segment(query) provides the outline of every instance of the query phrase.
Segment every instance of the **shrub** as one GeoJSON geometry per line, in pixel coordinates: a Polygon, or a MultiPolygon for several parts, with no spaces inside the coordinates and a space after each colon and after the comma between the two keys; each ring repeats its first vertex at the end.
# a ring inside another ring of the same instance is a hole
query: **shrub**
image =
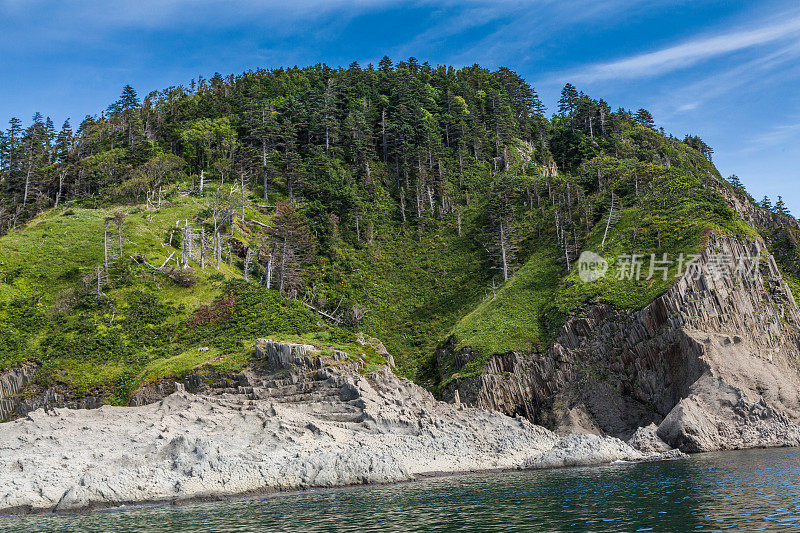
{"type": "Polygon", "coordinates": [[[233,314],[236,298],[231,294],[227,295],[212,302],[205,304],[196,310],[187,322],[187,326],[191,328],[207,324],[213,324],[230,319],[233,314]]]}

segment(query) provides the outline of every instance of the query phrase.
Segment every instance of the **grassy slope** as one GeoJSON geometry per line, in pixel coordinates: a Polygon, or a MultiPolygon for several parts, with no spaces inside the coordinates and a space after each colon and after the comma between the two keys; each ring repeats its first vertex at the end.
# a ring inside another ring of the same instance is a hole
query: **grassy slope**
{"type": "MultiPolygon", "coordinates": [[[[134,265],[128,256],[140,254],[157,266],[176,249],[164,243],[169,232],[207,207],[206,199],[175,195],[160,211],[148,211],[139,206],[126,206],[124,258],[99,302],[81,280],[102,263],[104,219],[113,213],[113,209],[89,209],[67,206],[44,213],[18,230],[0,238],[0,370],[33,358],[43,367],[38,379],[44,384],[63,383],[79,395],[110,394],[120,403],[143,382],[169,376],[180,376],[201,365],[232,371],[247,364],[255,337],[307,342],[340,349],[364,358],[369,369],[379,362],[373,350],[354,343],[357,330],[332,326],[297,302],[287,301],[255,284],[231,284],[225,280],[241,279],[240,263],[235,257],[231,269],[223,262],[220,271],[210,267],[203,271],[192,262],[199,281],[187,289],[144,267],[134,265]],[[197,309],[232,291],[236,296],[231,317],[217,324],[186,325],[197,309]]],[[[359,329],[382,339],[407,376],[417,375],[417,363],[434,350],[441,331],[445,331],[473,305],[484,282],[481,253],[469,237],[459,237],[454,224],[430,219],[427,231],[391,229],[377,233],[373,243],[353,246],[342,241],[336,262],[322,258],[311,275],[323,294],[327,289],[333,302],[343,296],[369,310],[359,329]]],[[[247,216],[268,224],[270,216],[248,210],[247,216]]],[[[111,227],[109,236],[116,254],[115,232],[111,227]]],[[[237,227],[235,236],[247,239],[237,227]]]]}
{"type": "Polygon", "coordinates": [[[441,221],[429,221],[434,227],[418,236],[413,230],[407,235],[396,230],[379,238],[370,246],[357,250],[343,250],[344,254],[351,258],[350,273],[336,283],[328,283],[331,290],[342,290],[369,310],[361,327],[371,334],[383,340],[388,350],[395,355],[402,372],[411,377],[419,376],[420,367],[434,351],[442,332],[447,330],[473,306],[486,282],[481,252],[467,236],[459,237],[454,225],[441,221]]]}
{"type": "MultiPolygon", "coordinates": [[[[297,302],[289,302],[259,287],[224,282],[242,277],[235,262],[232,269],[223,263],[219,271],[192,264],[199,280],[190,288],[183,287],[145,267],[134,265],[128,256],[141,253],[152,264],[160,264],[174,249],[163,242],[170,229],[199,213],[206,205],[206,200],[176,196],[170,204],[156,213],[136,207],[121,208],[128,214],[125,224],[124,258],[120,261],[112,258],[115,273],[101,300],[90,293],[94,283],[85,288],[82,279],[103,262],[103,222],[112,210],[64,207],[44,213],[19,230],[0,238],[0,370],[33,358],[43,366],[37,379],[44,384],[63,383],[79,396],[87,394],[112,395],[114,400],[122,403],[141,382],[167,376],[179,376],[202,364],[229,371],[242,367],[251,355],[254,338],[260,337],[309,342],[345,350],[364,359],[368,366],[378,362],[374,350],[355,344],[353,332],[337,330],[297,302]],[[221,297],[225,293],[235,293],[230,319],[223,324],[203,323],[190,327],[187,322],[200,306],[221,297]]],[[[259,217],[257,213],[247,213],[248,218],[259,217]]]]}

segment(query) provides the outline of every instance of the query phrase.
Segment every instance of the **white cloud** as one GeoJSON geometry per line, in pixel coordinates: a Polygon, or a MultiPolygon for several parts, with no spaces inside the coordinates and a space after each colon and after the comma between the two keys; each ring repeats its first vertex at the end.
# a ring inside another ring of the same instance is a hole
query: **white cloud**
{"type": "Polygon", "coordinates": [[[336,12],[343,14],[383,7],[397,3],[401,0],[167,0],[75,0],[68,2],[56,0],[0,0],[0,12],[13,21],[29,24],[40,19],[42,11],[49,14],[48,20],[60,23],[79,23],[81,27],[111,29],[119,27],[152,28],[170,27],[176,24],[196,24],[224,27],[256,19],[265,26],[270,26],[293,21],[310,20],[336,12]]]}
{"type": "Polygon", "coordinates": [[[681,113],[689,112],[695,110],[699,107],[700,103],[699,101],[692,101],[694,102],[689,102],[685,104],[680,105],[676,110],[676,112],[681,113]]]}
{"type": "Polygon", "coordinates": [[[799,123],[779,125],[767,131],[758,134],[751,139],[751,143],[750,151],[754,151],[765,148],[770,148],[778,146],[787,145],[790,141],[797,140],[800,136],[800,121],[799,123]]]}
{"type": "Polygon", "coordinates": [[[628,79],[662,75],[675,70],[688,67],[712,58],[782,40],[800,38],[800,16],[750,30],[741,30],[712,37],[693,40],[677,45],[611,62],[596,64],[575,73],[571,78],[577,81],[589,83],[603,80],[628,79]]]}
{"type": "Polygon", "coordinates": [[[713,100],[728,101],[722,96],[751,87],[758,87],[762,92],[772,85],[796,78],[800,78],[800,71],[794,68],[800,55],[800,40],[726,69],[706,72],[703,77],[690,82],[684,80],[678,88],[674,88],[658,97],[658,102],[653,109],[662,119],[669,120],[674,115],[694,111],[713,100]]]}

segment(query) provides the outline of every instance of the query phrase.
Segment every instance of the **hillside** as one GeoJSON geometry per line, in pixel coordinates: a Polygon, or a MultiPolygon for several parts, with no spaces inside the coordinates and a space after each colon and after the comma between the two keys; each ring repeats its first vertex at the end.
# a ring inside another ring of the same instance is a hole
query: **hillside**
{"type": "Polygon", "coordinates": [[[671,263],[665,276],[607,277],[589,284],[580,279],[576,260],[583,250],[598,252],[612,265],[630,253],[659,257],[699,254],[713,237],[766,238],[790,286],[797,287],[798,257],[790,218],[765,211],[720,176],[710,160],[710,149],[696,136],[680,140],[656,130],[649,112],[612,111],[608,104],[565,86],[558,112],[548,118],[533,88],[508,69],[431,67],[412,59],[394,66],[386,58],[377,69],[313,67],[261,71],[197,81],[140,97],[130,88],[99,117],[86,117],[75,134],[66,124],[60,133],[39,115],[25,130],[17,122],[0,138],[0,229],[0,372],[29,364],[37,370],[22,396],[43,399],[54,393],[64,402],[128,404],[137,390],[162,378],[180,379],[197,368],[226,373],[247,367],[255,338],[305,342],[346,352],[364,362],[365,373],[384,361],[373,347],[357,342],[361,333],[381,340],[397,362],[396,371],[439,393],[451,382],[480,375],[494,353],[546,354],[571,315],[594,304],[621,310],[641,310],[673,287],[681,266],[671,263]],[[455,359],[469,352],[469,361],[462,365],[455,359]]]}

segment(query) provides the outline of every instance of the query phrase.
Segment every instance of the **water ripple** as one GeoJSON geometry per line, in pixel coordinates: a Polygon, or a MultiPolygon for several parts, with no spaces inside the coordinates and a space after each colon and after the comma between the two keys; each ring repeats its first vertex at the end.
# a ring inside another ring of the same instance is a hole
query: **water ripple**
{"type": "Polygon", "coordinates": [[[234,502],[111,511],[84,515],[0,518],[0,532],[42,531],[153,532],[204,531],[225,533],[281,531],[286,532],[376,532],[437,531],[458,532],[517,531],[800,531],[800,449],[781,449],[701,454],[684,461],[525,472],[491,473],[428,479],[411,483],[284,494],[234,502]]]}

